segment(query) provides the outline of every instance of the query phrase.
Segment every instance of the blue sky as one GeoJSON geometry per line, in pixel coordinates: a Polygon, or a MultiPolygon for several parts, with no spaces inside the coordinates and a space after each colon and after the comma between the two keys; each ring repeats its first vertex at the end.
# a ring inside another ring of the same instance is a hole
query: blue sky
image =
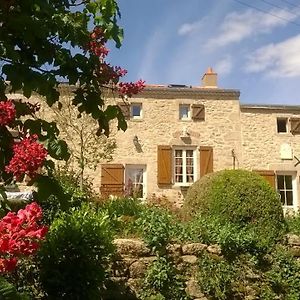
{"type": "Polygon", "coordinates": [[[122,17],[120,23],[124,30],[124,41],[121,49],[115,49],[111,46],[110,62],[115,65],[120,65],[128,70],[127,81],[134,81],[142,78],[149,84],[183,84],[196,86],[200,84],[203,73],[210,65],[218,74],[218,84],[220,88],[230,88],[241,90],[241,103],[264,104],[281,104],[300,105],[300,0],[294,0],[150,0],[119,0],[122,17]]]}

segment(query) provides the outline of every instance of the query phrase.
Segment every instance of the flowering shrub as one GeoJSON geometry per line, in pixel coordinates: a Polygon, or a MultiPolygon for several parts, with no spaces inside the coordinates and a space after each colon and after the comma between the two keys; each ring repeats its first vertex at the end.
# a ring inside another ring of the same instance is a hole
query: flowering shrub
{"type": "Polygon", "coordinates": [[[119,83],[119,87],[118,91],[121,96],[124,95],[128,95],[126,96],[130,97],[134,94],[137,94],[143,90],[145,86],[145,81],[141,80],[138,81],[134,83],[132,82],[126,83],[122,83],[124,82],[119,83]]]}
{"type": "Polygon", "coordinates": [[[42,211],[40,207],[37,203],[33,202],[17,212],[17,213],[10,212],[4,217],[0,221],[0,273],[13,271],[16,266],[18,257],[31,255],[35,253],[39,246],[39,241],[44,238],[48,230],[46,226],[42,226],[38,224],[42,217],[42,211]]]}
{"type": "Polygon", "coordinates": [[[24,138],[21,142],[14,144],[13,149],[14,154],[12,158],[9,163],[9,165],[5,167],[6,172],[12,173],[18,181],[26,173],[30,178],[35,177],[37,171],[43,164],[46,158],[47,154],[47,150],[42,145],[37,142],[37,137],[38,136],[35,135],[24,138]]]}
{"type": "Polygon", "coordinates": [[[6,101],[0,101],[0,126],[4,126],[8,125],[12,122],[14,121],[16,114],[16,110],[14,105],[12,101],[10,100],[6,101]]]}

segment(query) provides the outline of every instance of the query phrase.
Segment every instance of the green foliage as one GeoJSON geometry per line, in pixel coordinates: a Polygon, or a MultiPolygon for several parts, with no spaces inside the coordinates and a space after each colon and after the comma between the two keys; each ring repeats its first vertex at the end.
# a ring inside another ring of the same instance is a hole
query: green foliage
{"type": "MultiPolygon", "coordinates": [[[[90,0],[84,1],[64,0],[46,1],[36,0],[28,1],[16,0],[14,1],[0,1],[0,18],[5,26],[0,28],[0,58],[3,63],[1,67],[0,86],[0,99],[4,99],[7,88],[11,92],[21,91],[27,99],[35,92],[45,97],[45,101],[50,106],[59,100],[58,80],[66,81],[76,86],[74,103],[80,110],[92,115],[98,122],[100,130],[104,130],[108,135],[109,131],[109,121],[117,116],[103,110],[104,99],[102,93],[103,78],[95,71],[100,69],[101,63],[96,55],[88,55],[86,50],[90,39],[89,26],[101,26],[104,31],[105,39],[115,41],[117,48],[121,45],[123,30],[117,26],[117,21],[120,16],[119,9],[116,0],[90,0]]],[[[126,123],[122,114],[118,114],[119,127],[126,129],[126,123]]],[[[116,112],[117,107],[113,107],[116,112]]]]}
{"type": "Polygon", "coordinates": [[[288,230],[288,232],[298,235],[300,235],[300,215],[298,214],[294,214],[296,215],[288,215],[285,219],[287,224],[288,230]]]}
{"type": "Polygon", "coordinates": [[[209,295],[216,299],[224,300],[229,299],[234,299],[233,296],[232,282],[236,280],[237,276],[236,271],[233,265],[222,259],[218,258],[213,258],[208,255],[203,255],[199,260],[198,281],[200,286],[204,293],[209,295]]]}
{"type": "Polygon", "coordinates": [[[167,211],[156,207],[154,207],[143,210],[140,217],[137,221],[141,234],[146,243],[155,251],[159,253],[164,253],[166,245],[176,236],[175,234],[177,226],[175,218],[167,211]]]}
{"type": "Polygon", "coordinates": [[[282,207],[278,196],[274,189],[260,176],[252,172],[241,170],[226,170],[217,172],[204,177],[192,185],[188,190],[184,205],[185,213],[190,216],[201,215],[203,216],[210,215],[217,218],[222,225],[231,224],[247,231],[254,232],[263,240],[263,244],[272,245],[281,236],[285,229],[282,207]]]}
{"type": "Polygon", "coordinates": [[[67,212],[75,208],[79,207],[83,202],[87,202],[94,199],[94,193],[89,182],[85,181],[83,185],[80,186],[80,180],[73,171],[65,169],[58,169],[49,177],[41,176],[37,179],[36,183],[38,187],[38,191],[35,197],[36,201],[42,206],[43,212],[43,219],[45,223],[50,224],[53,219],[61,212],[67,212]]]}
{"type": "Polygon", "coordinates": [[[175,266],[168,258],[164,257],[159,257],[153,263],[147,270],[144,280],[141,295],[141,299],[166,300],[181,300],[188,299],[185,290],[185,286],[183,278],[178,274],[178,271],[175,266]]]}
{"type": "Polygon", "coordinates": [[[16,269],[11,273],[5,274],[5,278],[14,285],[19,293],[28,295],[30,299],[44,299],[45,295],[41,285],[40,278],[40,265],[39,260],[37,256],[31,256],[29,257],[25,257],[18,260],[18,264],[16,269]]]}
{"type": "MultiPolygon", "coordinates": [[[[300,292],[299,288],[300,284],[300,265],[298,261],[293,257],[289,251],[282,246],[278,246],[272,255],[271,260],[271,266],[270,270],[266,272],[266,277],[273,293],[278,296],[282,299],[293,300],[300,299],[300,292]]],[[[262,299],[271,299],[263,295],[262,299]]]]}
{"type": "Polygon", "coordinates": [[[0,299],[7,300],[29,300],[29,298],[27,295],[19,293],[17,291],[13,284],[9,283],[5,278],[1,277],[0,278],[0,299]]]}
{"type": "Polygon", "coordinates": [[[138,199],[134,198],[125,197],[123,198],[119,198],[106,200],[100,203],[98,207],[101,210],[105,211],[109,215],[111,227],[115,234],[122,237],[131,236],[135,236],[135,237],[139,236],[138,227],[136,221],[140,216],[145,207],[142,202],[138,199]]]}
{"type": "Polygon", "coordinates": [[[46,293],[50,299],[99,299],[109,260],[114,251],[112,243],[112,238],[107,215],[101,212],[97,212],[84,204],[81,208],[74,211],[70,214],[63,213],[60,217],[54,220],[51,226],[46,240],[41,249],[40,254],[41,266],[40,273],[42,285],[46,293]]]}

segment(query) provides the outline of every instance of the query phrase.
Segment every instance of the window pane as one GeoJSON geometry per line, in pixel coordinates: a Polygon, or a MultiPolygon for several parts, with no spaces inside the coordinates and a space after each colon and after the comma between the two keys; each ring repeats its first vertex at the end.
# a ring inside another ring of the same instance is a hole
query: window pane
{"type": "Polygon", "coordinates": [[[277,132],[281,133],[283,132],[287,132],[287,119],[283,118],[285,119],[278,118],[277,121],[277,132]]]}
{"type": "Polygon", "coordinates": [[[186,157],[192,158],[193,156],[193,150],[186,150],[186,157]]]}
{"type": "Polygon", "coordinates": [[[179,115],[180,119],[184,119],[189,118],[189,105],[180,105],[179,110],[179,115]]]}
{"type": "Polygon", "coordinates": [[[137,104],[139,105],[132,105],[132,116],[141,116],[141,105],[137,104]]]}
{"type": "Polygon", "coordinates": [[[175,150],[175,157],[182,157],[182,150],[175,150]]]}
{"type": "Polygon", "coordinates": [[[280,189],[284,189],[284,176],[282,175],[277,175],[277,188],[280,189]]]}
{"type": "Polygon", "coordinates": [[[292,191],[287,191],[286,194],[286,205],[288,205],[292,206],[293,204],[293,195],[292,191]]]}
{"type": "Polygon", "coordinates": [[[284,188],[288,189],[292,189],[292,176],[287,175],[286,177],[285,175],[285,179],[286,187],[284,188]]]}
{"type": "Polygon", "coordinates": [[[176,175],[175,177],[175,181],[181,183],[179,182],[183,182],[183,176],[181,175],[176,175]]]}
{"type": "Polygon", "coordinates": [[[280,196],[282,205],[285,205],[285,192],[284,191],[280,191],[280,196]]]}

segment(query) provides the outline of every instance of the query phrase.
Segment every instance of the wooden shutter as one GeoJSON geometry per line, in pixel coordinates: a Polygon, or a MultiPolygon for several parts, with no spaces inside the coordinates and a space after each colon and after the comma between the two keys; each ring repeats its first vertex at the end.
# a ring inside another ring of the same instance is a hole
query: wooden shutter
{"type": "Polygon", "coordinates": [[[204,121],[205,119],[205,108],[203,104],[193,104],[192,107],[192,119],[196,121],[204,121]]]}
{"type": "Polygon", "coordinates": [[[101,165],[101,182],[100,191],[102,196],[106,197],[110,195],[121,196],[125,195],[124,194],[124,166],[121,164],[105,164],[101,165]]]}
{"type": "Polygon", "coordinates": [[[169,146],[158,146],[157,157],[157,179],[158,185],[168,185],[172,184],[172,148],[169,146]]]}
{"type": "Polygon", "coordinates": [[[300,118],[291,118],[290,120],[291,130],[290,130],[292,134],[297,135],[295,134],[300,134],[300,118]]]}
{"type": "Polygon", "coordinates": [[[200,146],[200,178],[209,173],[212,173],[213,171],[213,148],[208,146],[200,146]]]}
{"type": "Polygon", "coordinates": [[[130,104],[122,102],[120,102],[117,104],[121,110],[123,114],[125,119],[127,120],[130,119],[130,104]]]}
{"type": "Polygon", "coordinates": [[[252,170],[257,173],[266,179],[270,185],[274,188],[276,187],[275,184],[275,172],[271,170],[252,170]]]}

